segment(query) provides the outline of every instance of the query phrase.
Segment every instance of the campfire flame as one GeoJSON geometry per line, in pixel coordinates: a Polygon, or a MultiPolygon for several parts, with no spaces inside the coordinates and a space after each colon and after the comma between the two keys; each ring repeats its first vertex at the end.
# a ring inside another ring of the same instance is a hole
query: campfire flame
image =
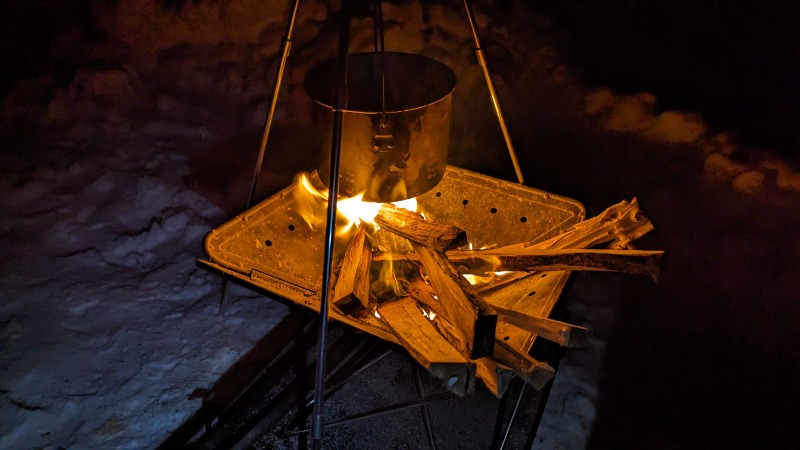
{"type": "MultiPolygon", "coordinates": [[[[369,224],[371,228],[370,238],[374,240],[373,245],[385,245],[389,248],[397,247],[391,243],[383,241],[396,239],[395,235],[383,235],[377,232],[380,228],[374,221],[381,207],[382,203],[363,201],[363,192],[352,197],[346,198],[340,198],[337,202],[337,222],[336,235],[343,238],[351,235],[354,230],[363,223],[369,224]]],[[[298,187],[294,191],[298,212],[311,229],[324,227],[326,220],[326,211],[329,192],[327,189],[317,189],[312,182],[308,174],[300,173],[295,180],[298,187]]],[[[398,279],[393,261],[389,259],[382,263],[378,279],[397,296],[403,296],[407,294],[402,280],[398,279]]],[[[508,273],[490,271],[484,275],[468,274],[461,274],[472,286],[480,286],[508,273]]],[[[411,198],[391,203],[395,206],[416,212],[418,208],[417,198],[411,198]]],[[[396,199],[405,197],[405,187],[402,183],[396,186],[393,195],[396,199]]],[[[499,262],[487,257],[487,262],[494,267],[499,266],[499,262]]],[[[432,318],[435,314],[431,312],[423,311],[426,317],[432,318]]],[[[473,243],[469,243],[469,251],[474,249],[473,243]]]]}
{"type": "MultiPolygon", "coordinates": [[[[506,271],[497,271],[491,270],[486,272],[484,276],[470,273],[465,273],[461,275],[473,286],[480,286],[488,283],[499,277],[501,277],[512,272],[506,271]]],[[[486,263],[494,269],[498,268],[501,263],[498,257],[486,256],[482,258],[486,261],[486,263]]],[[[469,250],[473,251],[473,244],[469,242],[469,250]]],[[[481,250],[491,247],[489,246],[483,246],[478,249],[481,250]]]]}
{"type": "MultiPolygon", "coordinates": [[[[368,234],[374,245],[386,244],[389,248],[396,246],[392,243],[397,237],[391,234],[376,233],[380,228],[374,220],[383,203],[363,201],[363,192],[352,197],[346,198],[339,198],[337,202],[337,219],[336,236],[343,238],[350,236],[361,223],[369,224],[372,230],[368,234]]],[[[294,194],[298,212],[311,229],[324,227],[326,223],[326,214],[329,189],[317,189],[312,182],[308,174],[300,173],[296,178],[296,187],[294,194]]],[[[402,280],[398,279],[393,262],[389,260],[382,263],[378,279],[397,296],[407,295],[402,280]]],[[[416,212],[418,208],[417,198],[411,198],[391,203],[397,207],[416,212]]],[[[398,183],[392,193],[392,198],[403,198],[407,195],[404,183],[398,183]]],[[[374,315],[379,316],[376,310],[374,315]]]]}
{"type": "MultiPolygon", "coordinates": [[[[298,211],[310,228],[321,227],[325,225],[325,214],[329,193],[327,189],[320,190],[315,187],[306,173],[302,173],[298,175],[296,183],[300,188],[293,190],[298,207],[298,211]]],[[[344,236],[350,233],[363,222],[370,224],[376,229],[380,228],[375,224],[374,219],[381,207],[381,203],[363,201],[363,192],[352,197],[337,199],[337,235],[344,236]]],[[[395,206],[416,212],[418,206],[415,198],[392,202],[395,206]]],[[[398,192],[399,197],[403,192],[398,192]]]]}
{"type": "Polygon", "coordinates": [[[475,286],[479,286],[490,282],[498,277],[500,277],[513,272],[505,271],[495,271],[497,272],[492,272],[487,276],[481,276],[467,273],[462,275],[471,285],[475,286]]]}

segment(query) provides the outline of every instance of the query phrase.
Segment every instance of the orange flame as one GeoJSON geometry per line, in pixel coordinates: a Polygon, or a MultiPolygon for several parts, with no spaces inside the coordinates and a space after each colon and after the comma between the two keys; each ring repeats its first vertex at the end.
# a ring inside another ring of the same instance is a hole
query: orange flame
{"type": "MultiPolygon", "coordinates": [[[[296,187],[293,191],[295,206],[298,212],[311,229],[324,227],[326,223],[326,214],[329,191],[325,189],[316,189],[307,173],[301,173],[296,178],[296,187]]],[[[340,237],[346,237],[358,226],[362,223],[369,223],[373,231],[381,229],[374,221],[383,203],[363,201],[363,193],[349,198],[340,198],[337,202],[337,220],[336,235],[340,237]]],[[[379,279],[398,296],[406,295],[406,291],[396,276],[395,268],[391,259],[381,263],[379,279]]],[[[396,240],[401,239],[392,234],[370,233],[371,238],[376,240],[373,245],[385,245],[390,248],[396,245],[396,240]]],[[[418,205],[415,198],[393,202],[395,206],[412,211],[417,211],[418,205]]],[[[395,188],[392,194],[394,198],[401,198],[406,196],[405,186],[401,182],[395,188]]],[[[374,315],[379,316],[376,310],[374,315]]]]}
{"type": "MultiPolygon", "coordinates": [[[[479,286],[490,282],[496,278],[501,277],[512,272],[506,271],[491,271],[482,276],[469,273],[461,274],[472,286],[479,286]]],[[[483,259],[492,266],[494,270],[500,266],[500,262],[499,258],[492,256],[484,256],[483,259]]],[[[469,242],[469,249],[473,251],[473,244],[469,242]]],[[[486,247],[481,247],[482,249],[486,247]]]]}
{"type": "Polygon", "coordinates": [[[481,276],[467,273],[462,275],[471,285],[475,286],[479,286],[488,283],[497,278],[506,275],[512,272],[506,271],[490,272],[487,276],[481,276]]]}
{"type": "MultiPolygon", "coordinates": [[[[319,190],[312,183],[307,174],[301,173],[297,178],[298,188],[293,191],[299,213],[311,228],[325,226],[325,214],[329,193],[327,189],[319,190]]],[[[382,203],[362,201],[364,193],[361,193],[349,198],[340,198],[337,202],[337,235],[345,235],[363,222],[369,223],[377,229],[374,219],[381,207],[382,203]]],[[[396,206],[412,211],[417,211],[417,202],[415,198],[404,200],[391,203],[396,206]]]]}

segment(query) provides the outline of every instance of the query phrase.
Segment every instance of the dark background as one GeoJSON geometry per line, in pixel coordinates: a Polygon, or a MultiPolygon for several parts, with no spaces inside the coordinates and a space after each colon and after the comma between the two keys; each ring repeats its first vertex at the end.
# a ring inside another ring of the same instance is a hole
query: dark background
{"type": "Polygon", "coordinates": [[[760,1],[682,0],[620,1],[540,0],[529,2],[531,8],[552,17],[556,29],[563,31],[560,41],[561,55],[586,83],[597,86],[608,86],[619,92],[650,92],[655,94],[663,108],[701,112],[709,124],[718,130],[735,130],[742,143],[756,147],[766,147],[795,158],[800,157],[800,1],[760,1]]]}

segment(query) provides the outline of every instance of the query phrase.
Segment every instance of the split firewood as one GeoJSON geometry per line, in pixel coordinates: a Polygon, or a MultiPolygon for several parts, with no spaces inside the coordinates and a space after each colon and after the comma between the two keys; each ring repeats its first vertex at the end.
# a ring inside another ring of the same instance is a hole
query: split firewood
{"type": "MultiPolygon", "coordinates": [[[[609,249],[601,250],[518,248],[511,249],[504,247],[499,249],[467,251],[456,250],[447,252],[446,256],[451,263],[469,268],[468,273],[489,272],[521,271],[525,272],[573,270],[594,271],[613,271],[648,276],[656,282],[659,274],[659,262],[664,251],[622,250],[609,249]]],[[[388,260],[418,259],[417,255],[382,252],[373,256],[376,261],[388,260]]]]}
{"type": "Polygon", "coordinates": [[[455,348],[461,352],[464,357],[468,357],[470,353],[467,342],[460,330],[446,318],[447,316],[443,306],[432,287],[420,279],[415,279],[410,282],[407,290],[409,298],[412,298],[420,304],[432,325],[437,329],[441,336],[455,348]]]}
{"type": "MultiPolygon", "coordinates": [[[[420,280],[413,280],[408,287],[409,296],[419,302],[428,312],[429,321],[447,341],[466,354],[466,346],[457,336],[457,329],[440,315],[441,306],[433,288],[429,285],[420,280]]],[[[508,384],[515,374],[510,368],[500,366],[488,356],[470,361],[474,368],[475,374],[493,394],[499,397],[507,390],[508,384]]]]}
{"type": "Polygon", "coordinates": [[[376,224],[395,234],[422,245],[443,251],[456,248],[466,244],[467,240],[466,232],[456,226],[444,225],[427,220],[420,214],[397,207],[391,204],[383,204],[374,220],[376,224]]]}
{"type": "Polygon", "coordinates": [[[660,259],[664,251],[624,250],[542,249],[526,248],[511,251],[505,250],[455,251],[447,253],[448,259],[455,264],[464,265],[475,271],[480,270],[485,272],[516,271],[523,271],[527,272],[556,270],[611,271],[650,276],[654,281],[658,279],[660,259]]]}
{"type": "Polygon", "coordinates": [[[456,337],[464,342],[469,353],[469,358],[475,359],[492,355],[497,316],[492,307],[476,294],[471,286],[441,252],[413,242],[411,244],[418,256],[436,293],[438,310],[456,329],[456,337]]]}
{"type": "Polygon", "coordinates": [[[531,244],[535,248],[588,248],[603,243],[611,241],[628,242],[636,240],[653,229],[652,223],[640,211],[637,199],[633,198],[630,202],[623,201],[608,208],[598,215],[577,224],[565,233],[542,242],[531,244]]]}
{"type": "Polygon", "coordinates": [[[630,242],[639,238],[653,229],[653,224],[640,212],[636,197],[629,202],[623,201],[610,207],[597,216],[578,223],[564,233],[544,241],[511,245],[500,248],[506,249],[525,248],[556,248],[561,249],[572,248],[576,249],[592,247],[607,242],[613,241],[619,246],[626,247],[630,242]]]}
{"type": "Polygon", "coordinates": [[[417,278],[410,281],[408,285],[408,292],[423,304],[436,311],[440,309],[435,291],[432,286],[426,283],[421,278],[417,278]]]}
{"type": "Polygon", "coordinates": [[[370,265],[372,261],[372,250],[366,235],[366,227],[361,226],[357,230],[347,247],[341,265],[340,271],[334,287],[333,300],[334,305],[344,313],[349,314],[355,311],[369,308],[370,282],[370,265]]]}
{"type": "MultiPolygon", "coordinates": [[[[498,305],[489,303],[497,314],[499,320],[525,330],[533,332],[542,337],[566,347],[582,347],[585,343],[588,331],[586,328],[546,318],[533,316],[498,305]]],[[[410,295],[430,310],[434,312],[439,311],[441,307],[438,303],[433,288],[423,282],[416,280],[409,284],[409,291],[410,295]]]]}
{"type": "Polygon", "coordinates": [[[635,245],[628,239],[623,238],[619,238],[614,240],[607,245],[607,248],[611,249],[620,250],[636,250],[635,245]]]}
{"type": "MultiPolygon", "coordinates": [[[[566,232],[545,241],[522,243],[489,250],[469,251],[455,250],[466,243],[466,233],[458,227],[444,225],[425,219],[422,215],[389,205],[383,205],[374,222],[387,232],[409,240],[414,253],[398,253],[403,246],[388,246],[392,251],[371,254],[365,236],[362,243],[351,243],[343,260],[341,274],[360,272],[358,268],[363,261],[409,260],[423,267],[427,280],[410,275],[406,279],[408,297],[380,304],[377,311],[399,341],[417,361],[459,395],[471,390],[473,373],[496,395],[502,395],[515,373],[536,389],[542,389],[554,376],[554,369],[501,339],[494,339],[498,320],[564,346],[573,347],[585,344],[587,329],[489,303],[478,292],[494,292],[497,288],[530,276],[530,272],[584,270],[616,271],[645,275],[657,279],[662,252],[630,250],[631,242],[653,229],[648,219],[640,214],[637,201],[615,204],[599,215],[576,225],[566,232]],[[477,291],[458,273],[462,265],[469,273],[514,272],[477,291]],[[587,248],[610,242],[614,246],[607,250],[587,250],[587,248]]],[[[336,285],[335,305],[355,304],[359,308],[369,307],[369,291],[363,303],[355,284],[349,285],[341,276],[336,285]]]]}
{"type": "Polygon", "coordinates": [[[494,359],[501,364],[509,367],[520,377],[537,390],[541,390],[555,375],[555,369],[549,365],[539,361],[528,355],[513,348],[501,339],[496,342],[494,359]]]}
{"type": "Polygon", "coordinates": [[[384,303],[378,306],[378,312],[382,319],[392,330],[402,345],[417,362],[424,367],[434,376],[444,381],[448,389],[461,397],[466,393],[469,376],[469,361],[443,337],[439,333],[429,319],[425,317],[414,299],[410,297],[405,297],[398,300],[384,303]]]}
{"type": "Polygon", "coordinates": [[[588,331],[586,328],[546,318],[538,317],[521,312],[505,308],[493,304],[493,308],[497,311],[499,320],[522,329],[533,332],[542,337],[548,340],[567,347],[581,347],[585,345],[588,331]]]}
{"type": "Polygon", "coordinates": [[[515,374],[511,368],[502,366],[491,358],[485,357],[474,361],[475,367],[475,375],[482,381],[489,391],[499,398],[505,393],[509,385],[515,374]]]}
{"type": "MultiPolygon", "coordinates": [[[[441,311],[441,306],[433,288],[420,280],[414,280],[409,285],[409,292],[410,296],[420,302],[429,312],[430,321],[447,341],[466,353],[466,348],[464,344],[457,336],[458,332],[456,328],[446,320],[442,318],[442,314],[435,315],[441,311]]],[[[493,394],[499,397],[507,390],[508,384],[514,375],[513,371],[499,366],[489,356],[471,360],[475,370],[475,374],[493,394]]]]}

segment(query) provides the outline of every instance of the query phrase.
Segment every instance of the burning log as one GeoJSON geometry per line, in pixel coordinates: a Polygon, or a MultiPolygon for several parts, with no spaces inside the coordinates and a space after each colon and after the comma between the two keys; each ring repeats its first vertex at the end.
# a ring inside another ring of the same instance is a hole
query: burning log
{"type": "MultiPolygon", "coordinates": [[[[468,267],[469,273],[484,272],[519,271],[527,272],[563,270],[605,271],[614,271],[640,275],[646,275],[657,281],[659,273],[659,263],[664,251],[618,250],[611,249],[603,250],[562,249],[517,248],[505,247],[498,249],[467,251],[452,250],[446,254],[451,263],[468,267]]],[[[382,253],[374,255],[374,261],[407,259],[412,260],[419,259],[414,254],[382,253]]]]}
{"type": "Polygon", "coordinates": [[[412,242],[413,247],[426,271],[437,297],[438,311],[456,328],[456,338],[464,342],[471,358],[475,359],[492,355],[493,350],[497,316],[492,307],[476,294],[467,282],[447,259],[443,253],[419,244],[412,242]]]}
{"type": "Polygon", "coordinates": [[[375,223],[393,233],[424,246],[443,251],[456,248],[466,244],[467,240],[466,232],[458,227],[438,224],[427,220],[420,214],[397,207],[391,204],[384,204],[379,211],[375,218],[375,223]]]}
{"type": "Polygon", "coordinates": [[[586,341],[587,329],[571,324],[534,316],[502,307],[494,304],[493,308],[497,311],[499,319],[504,322],[535,333],[543,338],[567,347],[582,347],[586,341]]]}
{"type": "Polygon", "coordinates": [[[340,271],[334,287],[333,300],[334,305],[346,314],[362,309],[368,308],[370,293],[370,265],[372,261],[372,250],[366,235],[366,227],[362,226],[358,229],[348,245],[343,258],[340,271]]]}
{"type": "Polygon", "coordinates": [[[360,228],[346,250],[335,289],[334,302],[338,307],[352,310],[369,308],[369,266],[372,261],[408,260],[422,266],[425,279],[409,273],[404,279],[408,296],[379,303],[377,311],[401,343],[417,361],[460,396],[472,388],[468,380],[473,371],[495,395],[502,395],[515,373],[538,390],[554,377],[553,368],[495,337],[498,320],[567,347],[584,345],[587,332],[585,328],[533,315],[527,312],[489,303],[479,294],[530,276],[529,272],[582,270],[622,272],[649,276],[657,281],[662,251],[627,250],[631,241],[650,231],[653,225],[640,214],[635,199],[612,206],[596,217],[580,223],[561,235],[536,243],[522,243],[489,250],[466,251],[456,249],[466,243],[466,233],[458,227],[445,225],[426,219],[421,215],[389,204],[382,205],[374,221],[392,237],[408,239],[413,253],[398,253],[399,245],[388,245],[389,251],[372,253],[364,230],[360,228]],[[460,274],[456,266],[466,266],[468,273],[515,272],[478,291],[460,274]],[[614,242],[614,249],[585,249],[605,242],[614,242]]]}
{"type": "Polygon", "coordinates": [[[403,346],[417,362],[439,379],[444,380],[449,390],[459,395],[466,394],[469,369],[468,360],[443,337],[439,333],[429,319],[425,317],[413,298],[407,297],[398,300],[381,304],[378,308],[378,312],[383,320],[388,324],[403,346]]]}

